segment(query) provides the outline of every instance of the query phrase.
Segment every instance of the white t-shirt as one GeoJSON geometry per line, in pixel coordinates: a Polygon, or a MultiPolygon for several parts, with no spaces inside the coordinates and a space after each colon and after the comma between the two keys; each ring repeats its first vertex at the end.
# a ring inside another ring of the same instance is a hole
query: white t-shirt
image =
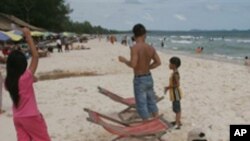
{"type": "Polygon", "coordinates": [[[61,41],[62,40],[58,39],[56,41],[58,45],[61,45],[61,41]]]}

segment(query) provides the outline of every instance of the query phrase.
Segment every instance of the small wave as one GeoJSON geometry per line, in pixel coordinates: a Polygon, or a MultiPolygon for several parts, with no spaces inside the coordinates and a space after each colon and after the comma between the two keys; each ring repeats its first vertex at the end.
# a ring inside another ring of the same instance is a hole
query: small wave
{"type": "Polygon", "coordinates": [[[250,43],[250,40],[245,39],[247,40],[241,39],[237,40],[238,43],[250,43]]]}
{"type": "Polygon", "coordinates": [[[169,37],[171,38],[177,38],[178,36],[173,35],[171,36],[169,37]]]}
{"type": "Polygon", "coordinates": [[[175,43],[184,44],[192,44],[193,42],[192,41],[184,40],[171,40],[171,43],[175,43]]]}
{"type": "Polygon", "coordinates": [[[185,36],[180,36],[180,38],[185,39],[194,39],[196,37],[189,35],[185,36]]]}
{"type": "Polygon", "coordinates": [[[229,42],[233,41],[231,40],[233,39],[224,39],[224,41],[229,42]]]}
{"type": "Polygon", "coordinates": [[[241,57],[235,57],[221,54],[214,53],[213,56],[217,58],[222,58],[230,60],[240,60],[243,58],[241,57]]]}
{"type": "Polygon", "coordinates": [[[223,38],[212,38],[212,40],[217,41],[223,40],[223,38]]]}
{"type": "Polygon", "coordinates": [[[228,56],[221,54],[213,53],[213,56],[221,58],[226,58],[228,56]]]}
{"type": "Polygon", "coordinates": [[[178,47],[172,47],[173,50],[178,50],[178,47]]]}

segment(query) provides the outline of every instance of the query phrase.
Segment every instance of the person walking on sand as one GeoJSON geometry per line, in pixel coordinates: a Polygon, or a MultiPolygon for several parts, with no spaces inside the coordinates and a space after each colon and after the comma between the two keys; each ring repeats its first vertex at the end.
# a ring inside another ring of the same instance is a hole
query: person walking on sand
{"type": "Polygon", "coordinates": [[[181,64],[181,60],[177,57],[173,57],[168,61],[170,62],[169,67],[169,69],[173,70],[173,72],[169,80],[169,84],[166,88],[165,86],[164,93],[166,93],[169,89],[170,99],[172,102],[172,107],[173,111],[176,115],[175,121],[170,123],[176,126],[175,129],[180,129],[182,124],[181,121],[181,102],[180,102],[182,98],[182,92],[180,88],[180,76],[178,70],[181,64]]]}
{"type": "Polygon", "coordinates": [[[57,40],[56,40],[58,51],[59,52],[63,52],[62,49],[62,42],[59,36],[57,40]]]}
{"type": "Polygon", "coordinates": [[[153,116],[154,117],[158,116],[158,108],[156,104],[156,98],[153,87],[153,79],[150,70],[155,68],[161,65],[161,62],[159,57],[156,51],[153,47],[148,45],[145,41],[146,37],[146,31],[145,27],[141,24],[136,24],[133,28],[134,37],[136,42],[136,43],[131,49],[131,56],[129,61],[125,58],[121,56],[118,57],[119,61],[125,64],[129,67],[133,68],[134,72],[134,78],[133,82],[134,86],[134,92],[136,103],[136,109],[139,115],[143,120],[147,120],[151,117],[153,116]],[[154,61],[151,63],[152,59],[154,61]]]}
{"type": "Polygon", "coordinates": [[[30,34],[30,30],[26,28],[23,28],[23,33],[31,51],[32,56],[31,63],[27,69],[28,64],[27,60],[25,56],[21,51],[15,50],[11,52],[7,59],[7,65],[6,70],[7,74],[6,78],[5,83],[6,88],[9,93],[13,103],[12,112],[13,110],[13,120],[17,135],[17,141],[51,141],[47,131],[47,127],[44,119],[41,113],[39,112],[35,96],[34,88],[33,87],[33,83],[35,80],[34,74],[37,68],[39,58],[37,50],[35,46],[32,38],[30,34]]]}

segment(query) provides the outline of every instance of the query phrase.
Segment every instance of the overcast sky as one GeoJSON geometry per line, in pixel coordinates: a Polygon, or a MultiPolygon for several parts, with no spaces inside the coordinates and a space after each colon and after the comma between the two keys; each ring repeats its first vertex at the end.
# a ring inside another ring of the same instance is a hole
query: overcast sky
{"type": "Polygon", "coordinates": [[[250,0],[66,0],[74,11],[70,15],[72,20],[81,22],[85,21],[89,21],[94,25],[100,25],[106,28],[120,30],[131,30],[132,26],[137,23],[141,23],[145,25],[147,29],[156,30],[189,30],[193,29],[214,30],[224,29],[228,30],[235,29],[250,29],[250,0]]]}

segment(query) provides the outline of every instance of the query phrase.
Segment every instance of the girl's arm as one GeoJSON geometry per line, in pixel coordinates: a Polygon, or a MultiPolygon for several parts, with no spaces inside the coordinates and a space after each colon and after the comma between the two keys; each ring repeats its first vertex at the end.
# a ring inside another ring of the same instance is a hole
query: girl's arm
{"type": "Polygon", "coordinates": [[[38,64],[39,56],[36,48],[34,44],[33,40],[31,36],[30,31],[28,28],[23,28],[23,33],[27,43],[31,51],[31,53],[32,57],[31,62],[29,66],[29,70],[34,74],[36,71],[38,64]]]}

